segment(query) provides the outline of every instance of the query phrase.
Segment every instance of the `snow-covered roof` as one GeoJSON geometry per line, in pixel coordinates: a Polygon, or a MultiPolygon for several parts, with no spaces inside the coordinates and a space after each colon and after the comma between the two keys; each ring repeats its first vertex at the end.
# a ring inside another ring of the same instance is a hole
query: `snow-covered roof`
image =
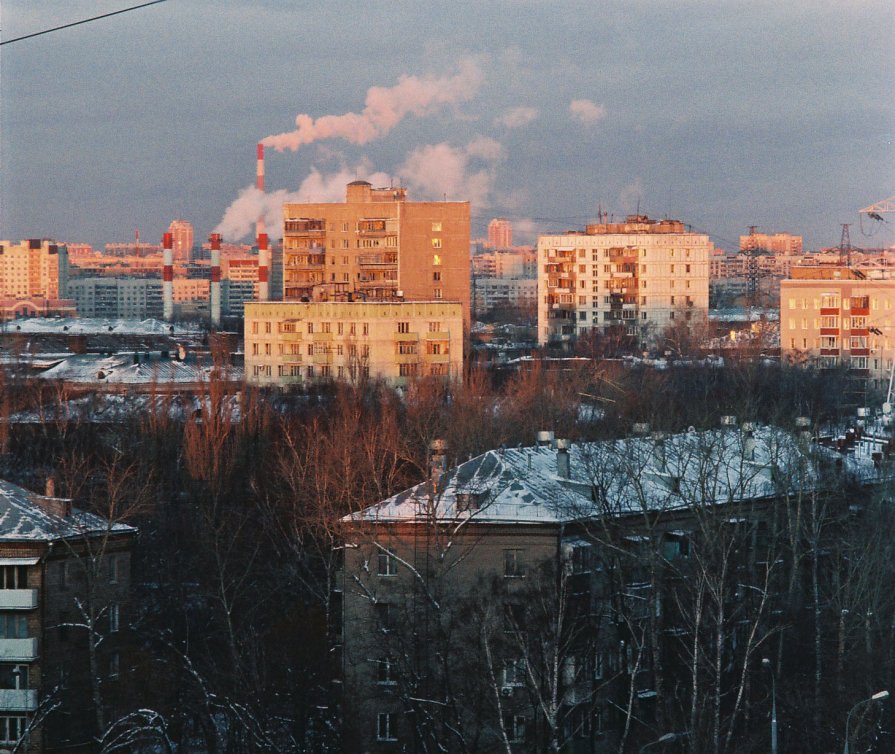
{"type": "Polygon", "coordinates": [[[556,450],[552,445],[491,450],[441,474],[437,494],[428,480],[345,519],[381,523],[432,519],[450,521],[469,519],[481,523],[555,524],[594,517],[628,515],[644,511],[671,511],[695,504],[716,504],[766,498],[791,490],[814,488],[821,484],[819,464],[807,462],[809,458],[843,458],[843,462],[865,477],[876,473],[872,466],[794,437],[790,432],[771,427],[759,427],[748,433],[734,428],[685,433],[663,437],[638,437],[612,441],[570,444],[568,451],[556,450]],[[568,452],[568,476],[560,472],[562,453],[568,452]]]}
{"type": "MultiPolygon", "coordinates": [[[[90,354],[82,354],[71,356],[38,375],[44,379],[83,383],[119,384],[182,383],[208,382],[216,369],[209,358],[199,363],[194,356],[185,361],[164,358],[157,354],[140,354],[138,364],[133,353],[120,353],[109,356],[90,354]]],[[[228,377],[232,381],[242,381],[242,368],[232,367],[224,374],[218,370],[218,377],[228,377]]]]}
{"type": "Polygon", "coordinates": [[[4,480],[0,480],[0,542],[29,542],[68,539],[107,533],[126,534],[136,533],[136,529],[126,524],[112,523],[98,516],[72,507],[68,515],[59,515],[50,511],[54,508],[64,509],[69,501],[39,495],[4,480]]]}
{"type": "Polygon", "coordinates": [[[20,319],[5,323],[2,329],[8,332],[18,332],[36,334],[42,333],[83,335],[112,333],[117,334],[152,335],[195,335],[201,333],[201,328],[195,323],[171,323],[151,318],[143,320],[120,318],[47,318],[36,317],[20,319]]]}

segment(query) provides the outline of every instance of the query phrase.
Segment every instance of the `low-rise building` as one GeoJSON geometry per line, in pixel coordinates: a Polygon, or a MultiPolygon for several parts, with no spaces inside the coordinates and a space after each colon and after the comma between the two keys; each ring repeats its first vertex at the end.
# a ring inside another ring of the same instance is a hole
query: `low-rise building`
{"type": "Polygon", "coordinates": [[[101,686],[101,697],[111,713],[116,705],[116,691],[125,672],[123,635],[128,623],[127,607],[130,581],[130,550],[135,532],[134,528],[73,508],[69,500],[54,497],[51,488],[42,496],[0,479],[0,747],[30,753],[87,751],[96,734],[95,691],[101,686]]]}
{"type": "Polygon", "coordinates": [[[245,307],[245,372],[247,381],[255,384],[286,385],[311,383],[322,380],[356,381],[367,377],[383,379],[398,386],[415,377],[435,376],[455,380],[463,374],[463,306],[455,302],[246,302],[245,307]]]}

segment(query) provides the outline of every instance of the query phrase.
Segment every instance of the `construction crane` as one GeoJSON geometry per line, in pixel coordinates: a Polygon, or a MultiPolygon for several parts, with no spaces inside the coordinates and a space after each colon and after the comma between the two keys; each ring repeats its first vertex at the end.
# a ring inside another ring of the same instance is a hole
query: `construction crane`
{"type": "Polygon", "coordinates": [[[870,235],[874,234],[864,232],[863,223],[863,216],[866,215],[870,219],[880,223],[887,223],[883,215],[889,213],[895,213],[895,195],[875,203],[858,211],[861,222],[861,230],[863,235],[870,235]]]}

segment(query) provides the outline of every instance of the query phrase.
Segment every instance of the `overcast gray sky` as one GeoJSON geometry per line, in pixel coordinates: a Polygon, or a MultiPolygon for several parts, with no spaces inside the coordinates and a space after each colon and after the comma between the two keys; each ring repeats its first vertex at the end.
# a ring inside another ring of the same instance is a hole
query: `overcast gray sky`
{"type": "MultiPolygon", "coordinates": [[[[473,235],[481,235],[491,216],[507,216],[529,232],[581,227],[601,208],[618,216],[635,210],[685,220],[730,249],[748,226],[803,234],[809,248],[838,244],[841,223],[851,222],[854,245],[893,244],[895,236],[888,227],[863,238],[856,210],[895,193],[895,4],[890,0],[774,0],[466,1],[451,2],[254,0],[170,0],[160,5],[4,46],[0,55],[0,156],[2,160],[0,238],[48,237],[95,244],[130,240],[137,226],[145,240],[157,241],[173,217],[189,219],[201,239],[218,226],[233,238],[247,231],[260,205],[274,218],[281,198],[338,199],[354,177],[408,184],[412,198],[472,199],[473,235]],[[266,197],[254,193],[255,143],[269,136],[266,197]]],[[[0,20],[4,39],[135,4],[139,0],[3,0],[0,20]]]]}

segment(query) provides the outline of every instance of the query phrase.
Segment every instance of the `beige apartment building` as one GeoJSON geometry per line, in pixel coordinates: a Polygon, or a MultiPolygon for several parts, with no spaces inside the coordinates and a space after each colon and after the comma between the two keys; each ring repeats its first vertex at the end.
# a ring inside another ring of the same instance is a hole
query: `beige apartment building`
{"type": "Polygon", "coordinates": [[[367,181],[355,181],[347,186],[346,201],[342,203],[304,203],[284,205],[284,236],[283,247],[284,301],[459,301],[464,323],[469,324],[470,292],[469,249],[470,208],[468,202],[407,202],[405,188],[374,188],[367,181]]]}
{"type": "Polygon", "coordinates": [[[455,302],[357,302],[336,301],[332,302],[245,302],[245,371],[247,382],[259,385],[298,385],[330,380],[358,381],[367,377],[382,379],[394,385],[402,385],[412,378],[432,376],[455,379],[462,375],[464,322],[462,304],[455,302]]]}
{"type": "Polygon", "coordinates": [[[714,246],[707,235],[688,231],[682,222],[674,220],[652,220],[642,215],[631,215],[622,223],[589,224],[584,231],[540,236],[538,240],[538,338],[541,345],[568,345],[578,337],[595,331],[604,334],[618,332],[638,339],[645,346],[658,344],[665,328],[682,320],[686,322],[705,319],[708,310],[709,260],[714,246]]]}
{"type": "Polygon", "coordinates": [[[48,240],[30,239],[16,244],[8,241],[0,241],[0,298],[21,298],[39,297],[49,299],[59,299],[64,297],[65,285],[68,269],[68,261],[65,247],[48,240]]]}
{"type": "Polygon", "coordinates": [[[860,376],[870,379],[873,385],[880,388],[887,387],[895,355],[895,277],[889,268],[861,269],[832,265],[794,268],[790,279],[781,281],[780,339],[782,355],[796,361],[811,361],[822,367],[830,368],[844,366],[860,376]]]}
{"type": "Polygon", "coordinates": [[[803,254],[803,237],[786,233],[767,234],[759,233],[753,233],[749,235],[740,236],[740,252],[760,252],[774,255],[789,256],[803,254]]]}

